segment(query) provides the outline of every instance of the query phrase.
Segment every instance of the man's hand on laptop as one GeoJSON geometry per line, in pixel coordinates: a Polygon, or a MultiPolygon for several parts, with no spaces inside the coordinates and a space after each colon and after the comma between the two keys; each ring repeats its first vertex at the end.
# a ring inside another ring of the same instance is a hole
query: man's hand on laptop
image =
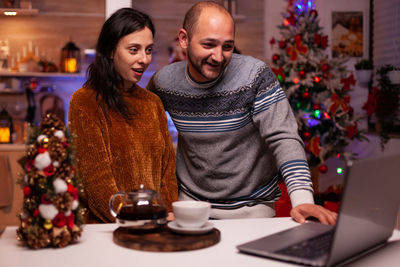
{"type": "Polygon", "coordinates": [[[305,223],[306,219],[310,217],[313,217],[317,219],[323,224],[327,224],[336,225],[337,213],[331,211],[319,205],[311,204],[300,204],[291,210],[290,214],[292,218],[296,221],[300,223],[305,223]]]}

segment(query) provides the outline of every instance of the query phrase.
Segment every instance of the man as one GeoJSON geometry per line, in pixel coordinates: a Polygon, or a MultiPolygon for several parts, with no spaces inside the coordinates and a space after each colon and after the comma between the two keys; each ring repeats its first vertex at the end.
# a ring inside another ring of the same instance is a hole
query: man
{"type": "Polygon", "coordinates": [[[183,27],[178,33],[180,45],[187,51],[188,60],[168,65],[155,74],[147,87],[161,98],[166,109],[170,114],[179,133],[177,155],[177,176],[179,180],[180,192],[179,198],[210,201],[212,205],[211,217],[216,219],[250,217],[271,217],[275,215],[273,204],[280,196],[277,180],[280,173],[286,183],[293,207],[291,215],[296,221],[303,223],[308,216],[316,217],[323,223],[335,224],[337,214],[314,204],[309,171],[302,142],[297,132],[297,124],[285,95],[270,68],[262,62],[251,57],[233,54],[234,44],[234,21],[228,11],[220,5],[213,2],[199,2],[190,9],[185,16],[183,27]]]}

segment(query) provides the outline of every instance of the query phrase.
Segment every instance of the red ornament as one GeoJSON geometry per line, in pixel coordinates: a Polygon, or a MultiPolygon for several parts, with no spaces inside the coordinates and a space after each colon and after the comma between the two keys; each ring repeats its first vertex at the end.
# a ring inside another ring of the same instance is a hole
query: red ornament
{"type": "Polygon", "coordinates": [[[311,136],[311,133],[307,131],[302,134],[304,135],[302,135],[304,140],[308,140],[311,136]]]}
{"type": "Polygon", "coordinates": [[[38,217],[39,215],[39,209],[35,209],[33,213],[34,218],[35,217],[38,217]]]}
{"type": "Polygon", "coordinates": [[[328,171],[328,167],[324,164],[323,164],[319,166],[319,171],[322,173],[326,173],[328,171]]]}
{"type": "Polygon", "coordinates": [[[305,99],[311,98],[309,97],[311,96],[310,93],[308,91],[306,91],[302,93],[302,97],[305,99]]]}
{"type": "Polygon", "coordinates": [[[77,187],[76,189],[73,185],[69,184],[68,183],[67,191],[75,200],[78,199],[78,192],[77,187]]]}
{"type": "Polygon", "coordinates": [[[321,105],[319,104],[314,104],[313,106],[313,110],[320,110],[321,109],[321,105]]]}
{"type": "Polygon", "coordinates": [[[328,64],[323,64],[321,67],[322,72],[328,72],[330,67],[328,64]]]}
{"type": "Polygon", "coordinates": [[[302,38],[301,34],[297,34],[295,37],[296,42],[300,42],[302,39],[302,38]]]}
{"type": "Polygon", "coordinates": [[[25,198],[29,196],[31,194],[31,190],[29,186],[25,186],[23,189],[23,193],[25,198]]]}
{"type": "Polygon", "coordinates": [[[313,18],[315,18],[319,15],[318,14],[317,10],[314,9],[310,11],[310,15],[315,17],[313,18]]]}
{"type": "Polygon", "coordinates": [[[329,77],[328,73],[323,73],[322,76],[324,79],[328,79],[329,77]]]}
{"type": "Polygon", "coordinates": [[[318,83],[320,82],[320,78],[317,76],[315,76],[314,79],[315,82],[318,83]]]}
{"type": "Polygon", "coordinates": [[[279,46],[282,50],[283,49],[286,47],[286,41],[283,40],[279,42],[279,46]]]}
{"type": "Polygon", "coordinates": [[[300,70],[298,73],[299,77],[302,79],[304,79],[306,75],[306,72],[304,70],[300,70]]]}
{"type": "Polygon", "coordinates": [[[274,54],[272,58],[273,61],[275,62],[279,60],[280,56],[278,54],[274,54]]]}

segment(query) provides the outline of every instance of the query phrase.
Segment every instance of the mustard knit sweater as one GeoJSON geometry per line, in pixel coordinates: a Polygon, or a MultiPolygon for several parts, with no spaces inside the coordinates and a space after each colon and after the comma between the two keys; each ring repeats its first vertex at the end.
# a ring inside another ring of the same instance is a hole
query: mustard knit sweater
{"type": "Polygon", "coordinates": [[[172,202],[177,200],[177,184],[175,172],[176,163],[175,154],[167,125],[167,121],[164,109],[158,96],[136,85],[133,92],[124,94],[124,98],[134,115],[133,119],[127,123],[115,110],[107,110],[108,120],[96,99],[96,93],[93,89],[82,88],[76,91],[71,98],[69,112],[70,132],[76,136],[74,141],[76,152],[77,170],[82,181],[85,193],[82,202],[88,206],[88,223],[99,222],[115,222],[109,211],[109,200],[112,195],[118,192],[128,192],[139,188],[142,183],[146,188],[158,191],[170,212],[172,202]]]}

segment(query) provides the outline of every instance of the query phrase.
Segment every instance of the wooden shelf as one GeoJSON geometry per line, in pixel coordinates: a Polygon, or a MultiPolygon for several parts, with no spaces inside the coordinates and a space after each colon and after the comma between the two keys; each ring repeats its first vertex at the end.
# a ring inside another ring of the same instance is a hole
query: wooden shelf
{"type": "Polygon", "coordinates": [[[51,77],[58,78],[86,78],[85,73],[70,73],[50,72],[10,72],[0,71],[0,77],[48,77],[53,78],[51,77]]]}
{"type": "Polygon", "coordinates": [[[15,144],[1,143],[0,146],[0,152],[18,151],[25,151],[27,146],[24,144],[15,144]]]}
{"type": "Polygon", "coordinates": [[[11,8],[0,8],[0,15],[9,17],[22,16],[34,16],[39,15],[39,10],[37,9],[29,9],[11,8]],[[13,15],[6,15],[6,12],[14,12],[17,14],[13,15]]]}
{"type": "Polygon", "coordinates": [[[9,95],[24,95],[25,93],[26,92],[18,91],[0,91],[0,96],[9,95]]]}

